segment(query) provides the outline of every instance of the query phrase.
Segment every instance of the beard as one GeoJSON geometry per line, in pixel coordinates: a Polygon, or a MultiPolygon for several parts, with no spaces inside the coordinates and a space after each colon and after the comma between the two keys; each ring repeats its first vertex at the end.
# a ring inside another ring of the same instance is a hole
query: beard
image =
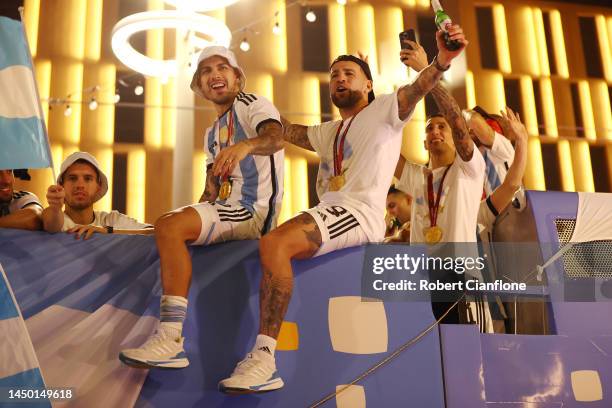
{"type": "Polygon", "coordinates": [[[340,97],[335,93],[330,96],[334,105],[339,108],[349,108],[355,106],[362,98],[361,92],[353,90],[349,90],[343,97],[340,97]]]}
{"type": "Polygon", "coordinates": [[[67,205],[76,210],[83,210],[93,205],[93,200],[91,197],[87,197],[87,199],[78,201],[74,199],[71,200],[66,202],[67,205]]]}

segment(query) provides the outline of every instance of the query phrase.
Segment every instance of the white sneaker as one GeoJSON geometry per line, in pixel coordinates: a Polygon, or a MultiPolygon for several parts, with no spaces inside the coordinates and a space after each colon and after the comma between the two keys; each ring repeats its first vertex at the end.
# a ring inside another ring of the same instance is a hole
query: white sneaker
{"type": "Polygon", "coordinates": [[[281,388],[285,385],[277,372],[274,357],[263,351],[257,350],[247,354],[246,358],[238,363],[230,377],[219,382],[219,391],[227,393],[234,393],[238,394],[247,393],[256,393],[270,391],[281,388]]]}
{"type": "Polygon", "coordinates": [[[189,362],[183,347],[184,337],[173,338],[158,330],[155,334],[154,334],[139,348],[122,350],[119,354],[119,359],[127,365],[136,368],[183,368],[188,366],[189,362]]]}

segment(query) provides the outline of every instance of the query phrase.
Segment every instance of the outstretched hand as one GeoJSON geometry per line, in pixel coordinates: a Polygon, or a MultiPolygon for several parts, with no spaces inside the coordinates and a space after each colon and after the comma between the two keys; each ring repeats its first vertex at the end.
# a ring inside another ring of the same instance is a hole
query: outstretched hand
{"type": "Polygon", "coordinates": [[[466,39],[462,29],[459,25],[454,24],[447,26],[447,31],[449,35],[449,40],[456,41],[461,45],[457,50],[451,51],[446,48],[444,37],[444,33],[441,29],[436,32],[436,40],[438,51],[438,63],[443,66],[448,66],[454,58],[461,54],[469,42],[466,39]]]}
{"type": "Polygon", "coordinates": [[[403,43],[410,45],[411,49],[402,49],[400,52],[400,58],[402,63],[418,72],[428,66],[427,56],[425,51],[423,47],[416,42],[409,40],[405,39],[403,43]]]}

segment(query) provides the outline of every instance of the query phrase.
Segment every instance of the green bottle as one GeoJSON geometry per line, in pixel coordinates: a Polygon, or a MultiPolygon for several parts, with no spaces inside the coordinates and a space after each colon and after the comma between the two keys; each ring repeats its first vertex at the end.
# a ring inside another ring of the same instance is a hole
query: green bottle
{"type": "Polygon", "coordinates": [[[452,24],[452,20],[445,12],[440,4],[439,0],[431,0],[432,7],[435,13],[435,23],[438,28],[443,31],[444,39],[446,48],[450,51],[455,51],[461,48],[462,45],[456,40],[450,40],[449,35],[447,31],[447,26],[452,24]]]}

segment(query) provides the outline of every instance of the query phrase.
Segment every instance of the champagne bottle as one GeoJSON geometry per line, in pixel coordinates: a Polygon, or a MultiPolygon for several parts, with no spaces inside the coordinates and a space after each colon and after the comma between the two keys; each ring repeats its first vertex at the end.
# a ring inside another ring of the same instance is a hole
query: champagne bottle
{"type": "Polygon", "coordinates": [[[446,48],[450,51],[454,51],[461,48],[461,44],[456,40],[451,40],[449,35],[447,31],[447,26],[452,24],[450,17],[445,12],[440,4],[439,0],[431,0],[432,7],[435,13],[435,23],[438,28],[443,31],[444,39],[446,48]]]}

